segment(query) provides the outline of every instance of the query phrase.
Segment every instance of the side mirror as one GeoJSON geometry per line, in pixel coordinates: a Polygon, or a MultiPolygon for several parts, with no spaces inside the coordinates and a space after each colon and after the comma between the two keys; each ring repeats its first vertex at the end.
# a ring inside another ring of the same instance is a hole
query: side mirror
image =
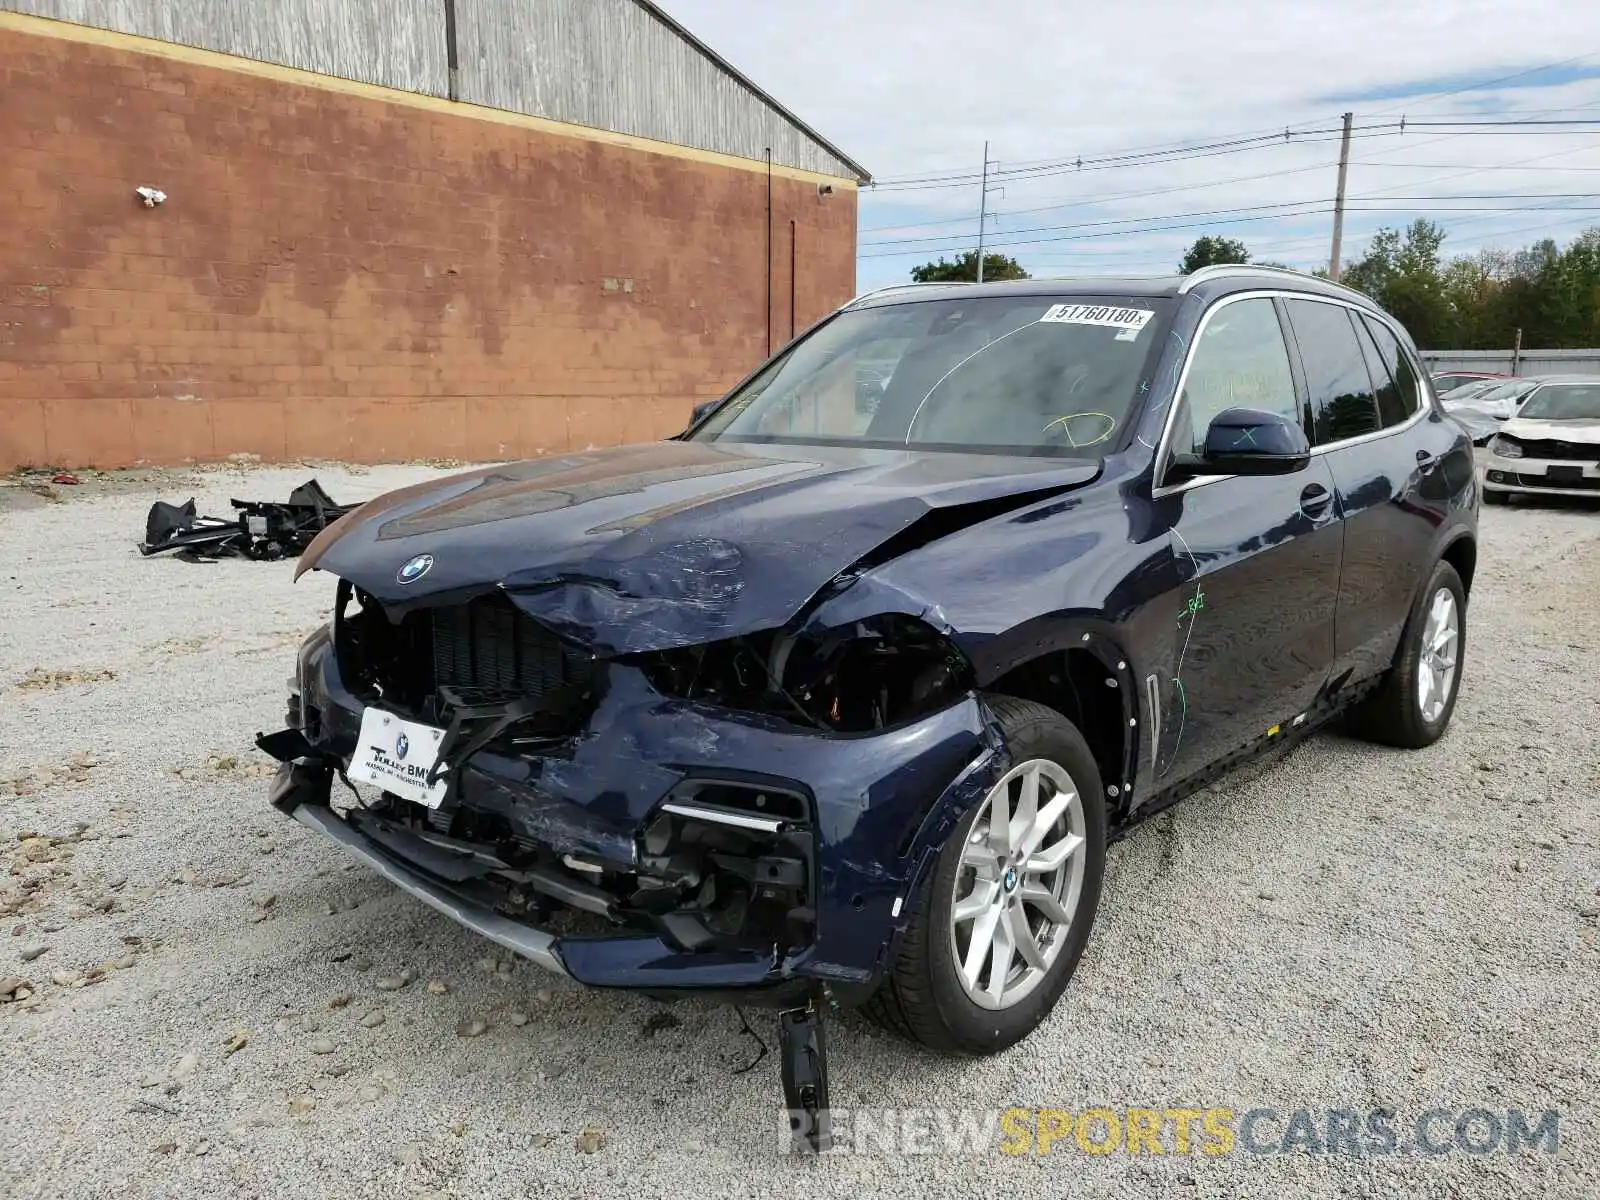
{"type": "Polygon", "coordinates": [[[1218,414],[1208,427],[1200,460],[1189,465],[1201,471],[1232,475],[1285,475],[1305,469],[1309,465],[1310,447],[1303,428],[1297,423],[1279,414],[1244,408],[1230,408],[1218,414]]]}
{"type": "Polygon", "coordinates": [[[720,403],[720,398],[703,402],[694,406],[691,413],[691,418],[687,427],[691,428],[695,425],[712,409],[720,403]]]}

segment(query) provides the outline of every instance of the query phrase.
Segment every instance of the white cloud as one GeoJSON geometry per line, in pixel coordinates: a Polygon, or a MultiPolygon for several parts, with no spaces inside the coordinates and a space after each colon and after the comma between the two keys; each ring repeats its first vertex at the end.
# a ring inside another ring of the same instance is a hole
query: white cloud
{"type": "MultiPolygon", "coordinates": [[[[1418,116],[1481,118],[1511,112],[1600,120],[1600,78],[1572,78],[1600,70],[1600,7],[1549,0],[1402,5],[1386,0],[1313,0],[1195,5],[1174,2],[1050,5],[997,0],[663,0],[666,9],[880,179],[978,169],[985,138],[1002,167],[1163,144],[1211,142],[1247,131],[1337,124],[1339,112],[1353,109],[1358,124],[1418,116]],[[1448,80],[1445,90],[1559,62],[1569,68],[1450,95],[1394,95],[1428,80],[1448,80]]],[[[1262,212],[1184,216],[1261,205],[1327,206],[1335,189],[1336,140],[1268,147],[1165,164],[1007,181],[989,237],[1038,273],[1148,273],[1171,267],[1194,236],[1211,231],[1242,239],[1260,257],[1306,266],[1326,263],[1331,216],[1322,214],[1223,223],[1262,212]],[[1141,233],[1103,223],[1119,217],[1193,228],[1141,233]]],[[[1374,228],[1428,214],[1446,225],[1454,253],[1571,234],[1600,220],[1600,211],[1560,213],[1559,207],[1600,209],[1600,124],[1574,132],[1472,136],[1429,130],[1356,139],[1348,191],[1353,199],[1346,227],[1346,255],[1359,252],[1374,228]],[[1390,200],[1388,197],[1536,194],[1530,199],[1390,200]],[[1503,205],[1525,211],[1464,212],[1503,205]]],[[[902,279],[912,264],[973,244],[978,187],[863,193],[860,287],[902,279]],[[866,244],[920,235],[933,240],[903,246],[866,244]],[[963,222],[885,230],[960,216],[963,222]]]]}

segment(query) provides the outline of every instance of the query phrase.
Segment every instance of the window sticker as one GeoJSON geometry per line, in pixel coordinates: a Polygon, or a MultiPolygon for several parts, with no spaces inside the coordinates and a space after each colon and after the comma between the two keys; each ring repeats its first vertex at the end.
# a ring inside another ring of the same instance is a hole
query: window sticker
{"type": "Polygon", "coordinates": [[[1091,325],[1118,329],[1117,341],[1134,341],[1154,315],[1153,310],[1086,304],[1057,304],[1050,307],[1038,320],[1042,323],[1062,323],[1091,325]]]}

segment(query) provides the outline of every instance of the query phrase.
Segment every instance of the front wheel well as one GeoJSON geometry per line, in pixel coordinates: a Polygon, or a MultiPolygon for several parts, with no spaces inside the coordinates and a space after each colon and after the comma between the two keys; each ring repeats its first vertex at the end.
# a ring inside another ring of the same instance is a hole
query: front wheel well
{"type": "MultiPolygon", "coordinates": [[[[1109,798],[1122,791],[1133,757],[1130,743],[1137,731],[1131,723],[1136,697],[1132,692],[1132,677],[1124,664],[1120,670],[1110,666],[1091,650],[1075,648],[1043,655],[1017,666],[987,686],[984,690],[1035,702],[1054,710],[1073,723],[1088,744],[1109,798]]],[[[1114,809],[1120,806],[1108,801],[1108,807],[1114,809]]]]}
{"type": "Polygon", "coordinates": [[[1470,596],[1477,555],[1476,542],[1469,536],[1462,536],[1450,543],[1443,552],[1442,559],[1450,564],[1456,571],[1461,580],[1464,593],[1470,596]]]}

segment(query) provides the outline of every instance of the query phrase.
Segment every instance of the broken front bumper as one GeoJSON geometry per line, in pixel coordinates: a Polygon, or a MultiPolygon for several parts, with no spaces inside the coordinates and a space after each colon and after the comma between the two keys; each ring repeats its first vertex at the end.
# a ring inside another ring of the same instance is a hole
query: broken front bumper
{"type": "Polygon", "coordinates": [[[357,862],[380,873],[387,880],[454,920],[494,942],[550,970],[566,975],[566,969],[555,949],[555,936],[495,913],[490,896],[475,896],[429,874],[396,848],[361,828],[359,816],[341,817],[326,803],[327,779],[316,772],[284,764],[271,794],[274,805],[289,810],[297,821],[333,841],[357,862]]]}
{"type": "Polygon", "coordinates": [[[461,859],[450,842],[358,808],[343,815],[330,807],[331,782],[355,747],[364,705],[345,688],[326,637],[318,635],[301,651],[297,718],[305,733],[291,740],[272,793],[274,804],[422,901],[509,950],[588,985],[669,993],[687,989],[727,992],[778,1003],[827,983],[844,1004],[871,993],[909,916],[911,898],[952,829],[1005,770],[1005,753],[985,704],[975,695],[907,726],[871,735],[836,735],[663,697],[631,666],[609,663],[607,686],[584,731],[552,753],[520,755],[486,748],[465,761],[457,783],[461,806],[507,820],[519,838],[553,851],[625,866],[641,862],[644,831],[663,813],[682,810],[684,796],[707,784],[769,787],[806,798],[809,810],[813,934],[807,944],[779,949],[688,948],[670,937],[620,927],[597,936],[566,935],[504,911],[492,889],[458,869],[461,859]]]}

